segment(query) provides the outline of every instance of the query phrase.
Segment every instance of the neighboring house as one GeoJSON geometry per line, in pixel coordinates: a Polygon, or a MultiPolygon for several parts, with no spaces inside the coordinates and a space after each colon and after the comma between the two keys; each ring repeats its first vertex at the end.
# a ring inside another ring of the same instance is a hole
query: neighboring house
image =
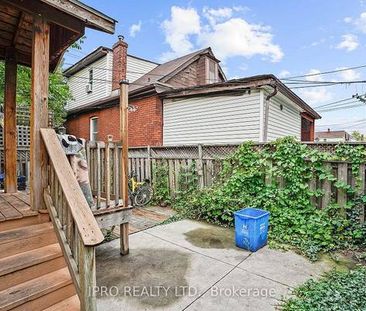
{"type": "MultiPolygon", "coordinates": [[[[136,72],[142,75],[137,79],[131,78],[129,89],[129,102],[131,109],[129,116],[129,146],[193,144],[202,143],[212,144],[221,143],[240,143],[246,140],[259,141],[263,142],[290,135],[306,141],[314,141],[314,121],[321,117],[300,98],[272,75],[264,75],[228,81],[210,47],[203,49],[160,65],[155,64],[153,69],[147,67],[153,65],[145,60],[138,71],[130,70],[126,43],[120,40],[114,46],[112,51],[106,48],[100,48],[108,51],[111,59],[102,66],[109,75],[89,81],[95,90],[98,86],[98,98],[85,99],[86,95],[74,96],[75,100],[67,105],[68,115],[67,128],[69,133],[94,140],[105,140],[107,135],[112,134],[115,140],[119,138],[119,87],[118,82],[136,72]]],[[[89,63],[83,60],[65,71],[71,81],[80,74],[77,69],[90,70],[101,66],[89,54],[89,63]]],[[[77,88],[70,82],[71,91],[77,88]]],[[[84,80],[84,92],[87,84],[84,80]]],[[[86,70],[83,74],[88,75],[86,70]]]]}
{"type": "Polygon", "coordinates": [[[348,142],[352,140],[352,136],[350,134],[343,130],[336,131],[332,131],[329,129],[326,131],[322,131],[316,132],[315,139],[315,141],[322,142],[348,142]]]}

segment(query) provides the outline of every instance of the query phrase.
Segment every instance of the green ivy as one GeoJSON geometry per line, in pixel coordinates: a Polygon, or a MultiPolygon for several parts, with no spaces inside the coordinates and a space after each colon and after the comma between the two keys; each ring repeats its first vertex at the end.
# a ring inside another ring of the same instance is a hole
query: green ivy
{"type": "Polygon", "coordinates": [[[269,238],[271,244],[285,244],[296,248],[311,259],[316,260],[319,253],[342,248],[349,248],[365,246],[366,241],[366,228],[357,221],[359,215],[357,207],[366,201],[364,196],[356,196],[360,182],[353,187],[341,182],[334,183],[335,187],[346,190],[349,198],[346,208],[342,208],[334,203],[334,197],[330,204],[322,209],[318,209],[312,206],[311,201],[325,195],[320,188],[309,189],[309,181],[316,176],[321,180],[335,181],[332,171],[325,168],[324,160],[337,160],[348,161],[352,163],[352,174],[359,180],[359,164],[366,161],[366,152],[364,148],[355,148],[345,145],[338,145],[334,154],[326,153],[311,149],[290,137],[286,137],[266,146],[260,151],[256,150],[251,142],[244,143],[231,157],[224,162],[221,174],[214,186],[206,189],[188,192],[178,197],[173,206],[178,212],[192,218],[204,220],[221,225],[233,226],[233,212],[242,208],[250,206],[259,207],[271,212],[269,238]]]}
{"type": "Polygon", "coordinates": [[[160,205],[167,205],[171,204],[171,199],[169,185],[169,168],[167,164],[165,163],[161,163],[159,164],[155,164],[153,167],[153,186],[154,194],[153,203],[160,205]]]}
{"type": "Polygon", "coordinates": [[[295,297],[288,300],[281,308],[284,311],[316,311],[321,310],[328,311],[344,311],[365,310],[366,292],[366,268],[360,268],[355,270],[347,272],[331,272],[319,281],[310,280],[295,290],[294,293],[295,297]]]}

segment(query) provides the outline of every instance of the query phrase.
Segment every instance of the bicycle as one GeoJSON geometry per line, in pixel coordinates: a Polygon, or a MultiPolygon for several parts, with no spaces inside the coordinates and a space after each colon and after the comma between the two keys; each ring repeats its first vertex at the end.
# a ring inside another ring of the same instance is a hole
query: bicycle
{"type": "Polygon", "coordinates": [[[145,206],[152,200],[153,194],[153,190],[148,179],[146,179],[142,182],[138,182],[136,176],[136,175],[133,171],[129,177],[128,186],[128,192],[132,205],[134,205],[140,207],[145,206]]]}

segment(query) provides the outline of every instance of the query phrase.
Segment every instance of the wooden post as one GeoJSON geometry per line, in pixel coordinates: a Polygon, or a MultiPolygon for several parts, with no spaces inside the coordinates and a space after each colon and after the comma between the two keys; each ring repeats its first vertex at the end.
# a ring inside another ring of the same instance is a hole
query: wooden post
{"type": "Polygon", "coordinates": [[[110,143],[112,142],[113,138],[113,136],[111,135],[107,135],[107,139],[105,143],[105,182],[106,202],[106,207],[109,207],[110,205],[111,182],[111,177],[110,158],[110,143]]]}
{"type": "Polygon", "coordinates": [[[5,172],[4,192],[13,193],[17,192],[17,139],[16,116],[16,89],[17,71],[16,52],[14,48],[9,48],[6,50],[5,65],[5,81],[4,104],[4,150],[5,172]]]}
{"type": "Polygon", "coordinates": [[[122,180],[121,185],[121,192],[124,206],[127,207],[128,205],[128,82],[124,80],[120,82],[120,138],[122,142],[121,168],[121,176],[122,180]]]}
{"type": "Polygon", "coordinates": [[[32,78],[31,101],[31,141],[30,154],[31,170],[30,174],[31,198],[31,206],[33,210],[45,209],[46,207],[42,198],[43,190],[47,185],[47,155],[45,147],[41,140],[40,128],[48,128],[48,101],[49,67],[49,51],[50,27],[45,19],[38,15],[33,15],[34,24],[33,31],[32,56],[32,78]]]}
{"type": "Polygon", "coordinates": [[[79,254],[80,286],[80,297],[81,310],[90,311],[96,311],[96,298],[92,291],[96,285],[96,273],[95,252],[95,248],[86,246],[85,247],[80,237],[79,242],[79,254]]]}
{"type": "MultiPolygon", "coordinates": [[[[120,83],[120,138],[122,141],[121,166],[121,176],[122,180],[121,185],[121,190],[123,205],[126,209],[128,206],[128,81],[122,80],[120,83]]],[[[120,251],[121,255],[125,255],[129,253],[129,223],[124,223],[120,225],[120,251]]]]}

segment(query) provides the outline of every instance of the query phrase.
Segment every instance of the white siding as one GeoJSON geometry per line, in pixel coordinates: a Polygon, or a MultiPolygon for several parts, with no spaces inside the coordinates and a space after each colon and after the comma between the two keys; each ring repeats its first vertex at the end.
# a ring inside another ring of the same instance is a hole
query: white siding
{"type": "Polygon", "coordinates": [[[158,66],[158,65],[145,60],[134,57],[128,54],[127,59],[127,78],[131,84],[133,82],[145,74],[153,69],[158,66]]]}
{"type": "Polygon", "coordinates": [[[196,97],[174,100],[165,100],[163,114],[164,121],[163,132],[163,141],[164,145],[198,144],[240,143],[246,140],[259,141],[259,91],[252,91],[252,93],[238,96],[212,96],[196,97]]]}
{"type": "MultiPolygon", "coordinates": [[[[112,89],[113,57],[113,52],[110,51],[103,57],[92,64],[81,70],[69,78],[68,81],[73,98],[66,106],[66,109],[70,109],[75,108],[81,105],[101,99],[111,95],[112,89]],[[89,69],[93,67],[93,75],[94,79],[93,84],[93,90],[90,94],[86,92],[86,86],[88,83],[89,69]]],[[[131,83],[146,73],[157,67],[157,65],[148,61],[144,60],[128,55],[127,58],[127,79],[131,83]]]]}
{"type": "MultiPolygon", "coordinates": [[[[280,137],[289,136],[294,136],[300,140],[301,138],[301,121],[300,108],[295,108],[298,106],[292,106],[289,102],[279,98],[279,94],[275,96],[270,99],[268,126],[268,141],[272,141],[280,137]],[[283,111],[280,108],[281,103],[283,107],[283,111]]],[[[265,93],[265,96],[269,95],[265,93]]]]}
{"type": "Polygon", "coordinates": [[[66,106],[66,109],[71,109],[84,104],[98,100],[110,95],[111,89],[111,71],[105,69],[108,69],[108,62],[111,56],[109,52],[107,55],[101,58],[88,67],[81,70],[74,75],[69,78],[68,82],[73,98],[66,106]],[[89,70],[93,67],[93,91],[87,94],[86,87],[89,81],[89,70]]]}

